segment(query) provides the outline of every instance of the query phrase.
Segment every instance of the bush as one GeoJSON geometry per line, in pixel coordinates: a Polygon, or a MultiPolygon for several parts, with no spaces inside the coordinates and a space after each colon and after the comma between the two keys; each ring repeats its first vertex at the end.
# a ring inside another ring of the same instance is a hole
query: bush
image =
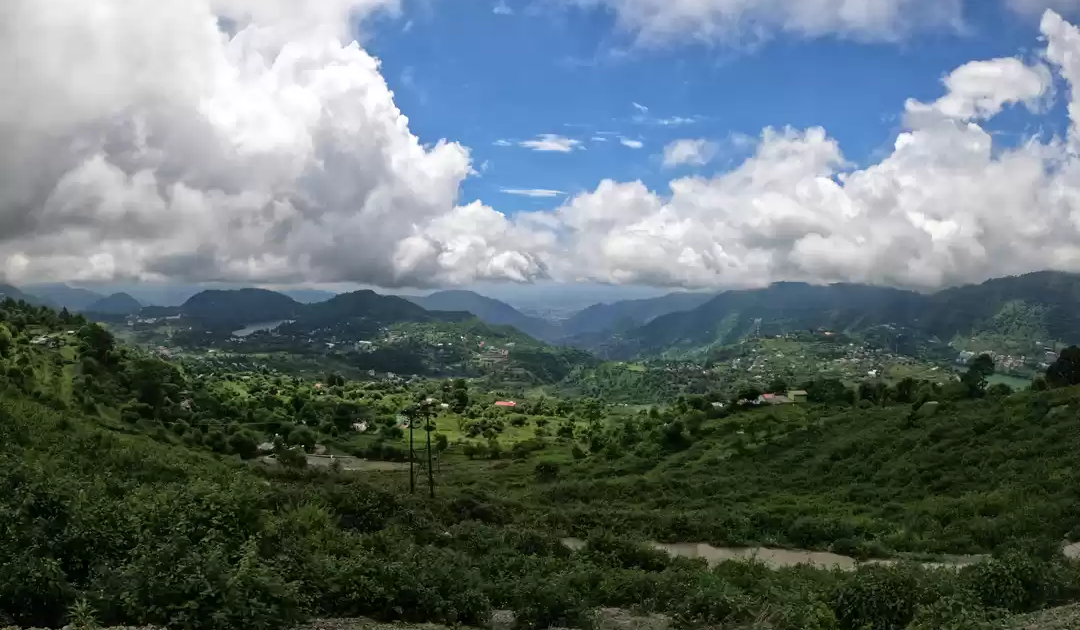
{"type": "Polygon", "coordinates": [[[557,479],[559,475],[559,467],[557,463],[548,461],[549,462],[541,462],[536,465],[534,472],[536,479],[541,482],[551,482],[557,479]]]}
{"type": "Polygon", "coordinates": [[[923,591],[915,574],[908,566],[862,566],[835,590],[832,601],[832,607],[840,627],[844,630],[889,630],[906,627],[913,619],[923,596],[923,591]]]}
{"type": "Polygon", "coordinates": [[[1016,613],[1033,611],[1063,601],[1070,590],[1076,589],[1075,576],[1070,573],[1070,568],[1059,560],[1045,561],[1010,550],[1001,557],[967,567],[962,571],[961,582],[986,608],[1002,608],[1016,613]]]}
{"type": "Polygon", "coordinates": [[[290,469],[302,469],[307,467],[307,459],[304,453],[298,449],[292,448],[280,448],[275,451],[275,457],[280,464],[285,468],[290,469]]]}

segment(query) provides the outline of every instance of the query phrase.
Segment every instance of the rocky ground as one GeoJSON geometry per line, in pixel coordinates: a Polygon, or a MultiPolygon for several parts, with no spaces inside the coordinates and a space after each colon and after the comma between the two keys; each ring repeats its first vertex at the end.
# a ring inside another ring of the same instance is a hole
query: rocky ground
{"type": "Polygon", "coordinates": [[[1033,614],[1016,617],[1007,622],[1006,629],[1011,630],[1080,630],[1080,604],[1051,609],[1033,614]]]}

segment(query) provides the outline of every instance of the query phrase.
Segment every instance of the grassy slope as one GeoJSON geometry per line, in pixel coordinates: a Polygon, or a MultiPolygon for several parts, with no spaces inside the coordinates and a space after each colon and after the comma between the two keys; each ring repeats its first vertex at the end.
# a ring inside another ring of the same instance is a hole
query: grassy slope
{"type": "Polygon", "coordinates": [[[854,546],[865,552],[971,553],[998,548],[1013,539],[1038,537],[1054,541],[1080,536],[1080,489],[1071,481],[1080,465],[1080,431],[1075,423],[1080,407],[1080,391],[1062,390],[1044,394],[1020,393],[1004,401],[967,401],[941,408],[935,416],[908,421],[909,407],[824,411],[803,406],[759,410],[707,422],[688,448],[667,452],[649,438],[614,460],[597,454],[580,463],[571,460],[568,445],[552,447],[544,457],[562,462],[560,481],[545,486],[530,479],[533,462],[457,462],[444,468],[444,483],[452,487],[468,487],[502,497],[529,519],[540,519],[556,532],[582,534],[597,526],[649,538],[734,544],[766,543],[818,548],[835,545],[848,552],[854,546]]]}

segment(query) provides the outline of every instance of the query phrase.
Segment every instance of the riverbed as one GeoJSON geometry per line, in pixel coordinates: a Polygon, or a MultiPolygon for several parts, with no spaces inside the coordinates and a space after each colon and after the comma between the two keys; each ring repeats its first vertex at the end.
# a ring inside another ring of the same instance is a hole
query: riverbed
{"type": "MultiPolygon", "coordinates": [[[[716,547],[706,543],[666,543],[650,542],[650,546],[674,556],[695,559],[704,559],[710,567],[729,561],[744,561],[755,560],[775,569],[807,565],[815,568],[828,569],[854,570],[861,564],[894,564],[900,561],[891,559],[859,561],[848,556],[827,552],[793,549],[785,549],[761,547],[716,547]]],[[[951,557],[945,560],[918,563],[927,568],[957,568],[985,560],[988,556],[972,555],[951,557]]],[[[570,549],[577,550],[584,548],[586,541],[576,538],[565,538],[561,541],[570,549]]],[[[1080,544],[1075,552],[1080,554],[1080,544]]]]}

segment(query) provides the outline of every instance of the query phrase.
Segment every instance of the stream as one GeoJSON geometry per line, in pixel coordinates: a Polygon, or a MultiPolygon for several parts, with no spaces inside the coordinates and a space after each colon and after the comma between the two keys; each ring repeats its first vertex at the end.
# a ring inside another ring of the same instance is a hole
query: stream
{"type": "MultiPolygon", "coordinates": [[[[892,559],[859,561],[851,557],[833,553],[806,550],[759,547],[738,548],[734,547],[717,547],[704,543],[664,543],[650,542],[651,547],[664,551],[673,556],[705,560],[711,568],[725,561],[744,561],[754,559],[774,569],[806,565],[823,569],[853,570],[861,564],[894,564],[900,561],[892,559]]],[[[971,555],[969,556],[957,556],[934,562],[921,562],[921,566],[932,568],[956,568],[982,561],[990,556],[971,555]]],[[[562,543],[572,550],[580,550],[586,545],[585,541],[577,538],[563,538],[562,543]]],[[[1080,543],[1066,548],[1066,556],[1072,546],[1074,555],[1080,556],[1080,543]]]]}

